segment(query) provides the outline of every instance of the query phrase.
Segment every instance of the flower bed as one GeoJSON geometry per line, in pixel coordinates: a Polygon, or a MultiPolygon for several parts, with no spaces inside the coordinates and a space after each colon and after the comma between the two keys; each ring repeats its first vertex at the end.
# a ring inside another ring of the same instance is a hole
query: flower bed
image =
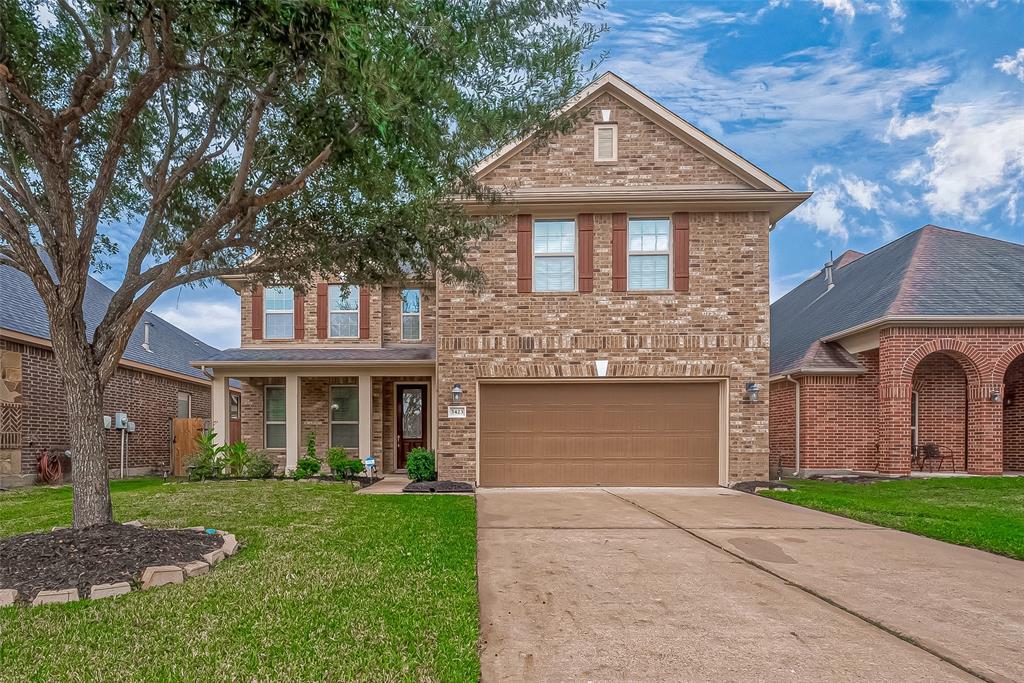
{"type": "Polygon", "coordinates": [[[48,533],[24,534],[0,539],[0,607],[21,603],[36,605],[116,596],[137,589],[147,589],[170,583],[181,583],[186,578],[207,573],[212,565],[237,551],[238,543],[233,534],[196,527],[185,529],[150,529],[137,522],[99,525],[82,529],[56,528],[48,533]]]}

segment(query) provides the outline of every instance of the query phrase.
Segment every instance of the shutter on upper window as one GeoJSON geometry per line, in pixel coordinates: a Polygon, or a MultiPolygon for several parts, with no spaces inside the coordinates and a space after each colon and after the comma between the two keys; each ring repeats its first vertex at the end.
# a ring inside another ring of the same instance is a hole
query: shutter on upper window
{"type": "Polygon", "coordinates": [[[293,338],[297,340],[304,340],[304,308],[305,294],[297,290],[294,293],[294,313],[293,338]]]}
{"type": "Polygon", "coordinates": [[[594,221],[593,214],[578,214],[577,220],[578,242],[578,288],[580,292],[593,292],[593,237],[594,221]]]}
{"type": "Polygon", "coordinates": [[[328,338],[328,291],[326,283],[322,282],[317,284],[316,303],[316,321],[317,337],[323,339],[328,338]]]}
{"type": "Polygon", "coordinates": [[[616,292],[623,292],[627,290],[627,230],[628,222],[626,213],[613,213],[612,218],[612,290],[616,292]]]}
{"type": "Polygon", "coordinates": [[[673,235],[673,287],[675,291],[685,292],[689,291],[689,213],[672,213],[673,235]]]}
{"type": "Polygon", "coordinates": [[[368,339],[370,330],[369,291],[367,287],[361,286],[359,289],[359,339],[368,339]]]}
{"type": "Polygon", "coordinates": [[[252,320],[251,335],[253,340],[263,340],[263,334],[264,308],[263,287],[260,285],[255,285],[252,290],[251,297],[251,316],[252,320]]]}
{"type": "Polygon", "coordinates": [[[520,213],[517,217],[517,292],[522,293],[528,293],[532,291],[532,264],[533,256],[532,233],[532,215],[520,213]]]}

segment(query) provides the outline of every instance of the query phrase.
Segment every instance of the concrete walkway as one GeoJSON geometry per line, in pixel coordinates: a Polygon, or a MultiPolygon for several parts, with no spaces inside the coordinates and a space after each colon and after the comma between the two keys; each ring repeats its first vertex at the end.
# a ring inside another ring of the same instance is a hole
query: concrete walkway
{"type": "Polygon", "coordinates": [[[688,680],[874,681],[1024,680],[1024,563],[725,489],[618,489],[492,490],[478,491],[478,563],[484,680],[688,680]]]}

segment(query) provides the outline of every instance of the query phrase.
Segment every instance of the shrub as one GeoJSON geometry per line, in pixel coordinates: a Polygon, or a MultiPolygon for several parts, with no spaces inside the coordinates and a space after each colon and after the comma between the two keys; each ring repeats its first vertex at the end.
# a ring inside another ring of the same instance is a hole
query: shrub
{"type": "Polygon", "coordinates": [[[343,465],[343,470],[349,477],[355,477],[364,473],[365,469],[365,465],[362,460],[357,458],[348,460],[343,465]]]}
{"type": "Polygon", "coordinates": [[[251,474],[248,469],[252,459],[252,454],[249,449],[248,444],[243,441],[239,441],[229,445],[224,448],[224,458],[225,466],[232,476],[239,477],[251,474]]]}
{"type": "Polygon", "coordinates": [[[319,472],[321,468],[321,463],[315,456],[311,457],[308,455],[298,459],[294,473],[295,478],[306,478],[316,476],[319,472]]]}
{"type": "Polygon", "coordinates": [[[307,439],[306,452],[306,458],[318,459],[317,458],[316,437],[314,432],[310,431],[307,439]]]}
{"type": "Polygon", "coordinates": [[[346,449],[342,447],[332,447],[327,450],[326,456],[327,462],[336,478],[345,473],[345,464],[349,459],[346,449]]]}
{"type": "Polygon", "coordinates": [[[190,463],[189,478],[193,480],[203,480],[219,475],[221,455],[225,447],[216,445],[216,433],[208,429],[200,433],[196,438],[197,450],[190,463]]]}
{"type": "Polygon", "coordinates": [[[407,464],[407,472],[410,479],[414,481],[436,481],[435,452],[421,447],[413,449],[408,455],[407,464]]]}
{"type": "Polygon", "coordinates": [[[248,476],[259,479],[268,477],[273,473],[276,468],[276,464],[266,451],[261,450],[257,451],[253,451],[247,468],[248,476]]]}

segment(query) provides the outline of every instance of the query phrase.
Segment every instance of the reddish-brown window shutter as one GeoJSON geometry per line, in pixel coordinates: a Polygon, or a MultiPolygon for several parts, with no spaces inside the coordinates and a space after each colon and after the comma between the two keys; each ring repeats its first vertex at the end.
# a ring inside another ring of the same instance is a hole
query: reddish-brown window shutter
{"type": "Polygon", "coordinates": [[[294,339],[299,340],[304,339],[304,306],[305,294],[295,289],[294,296],[294,330],[293,335],[294,339]]]}
{"type": "Polygon", "coordinates": [[[321,282],[317,284],[317,289],[316,296],[317,306],[316,310],[317,320],[316,326],[318,338],[325,339],[328,337],[328,291],[326,283],[321,282]]]}
{"type": "Polygon", "coordinates": [[[359,287],[359,337],[362,339],[368,339],[370,335],[370,329],[369,292],[367,287],[359,287]]]}
{"type": "Polygon", "coordinates": [[[585,213],[577,216],[578,243],[578,288],[580,292],[593,292],[593,235],[594,221],[593,214],[585,213]]]}
{"type": "Polygon", "coordinates": [[[673,234],[673,287],[675,291],[685,292],[689,291],[689,214],[678,212],[672,214],[673,234]]]}
{"type": "Polygon", "coordinates": [[[254,285],[251,295],[251,308],[252,326],[251,335],[253,340],[263,340],[263,330],[264,310],[263,287],[260,285],[254,285]]]}
{"type": "Polygon", "coordinates": [[[612,290],[616,292],[623,292],[627,290],[627,213],[613,213],[612,218],[612,290]]]}
{"type": "Polygon", "coordinates": [[[532,240],[532,215],[520,213],[517,217],[517,292],[522,293],[528,293],[532,291],[532,261],[533,257],[532,240]]]}

